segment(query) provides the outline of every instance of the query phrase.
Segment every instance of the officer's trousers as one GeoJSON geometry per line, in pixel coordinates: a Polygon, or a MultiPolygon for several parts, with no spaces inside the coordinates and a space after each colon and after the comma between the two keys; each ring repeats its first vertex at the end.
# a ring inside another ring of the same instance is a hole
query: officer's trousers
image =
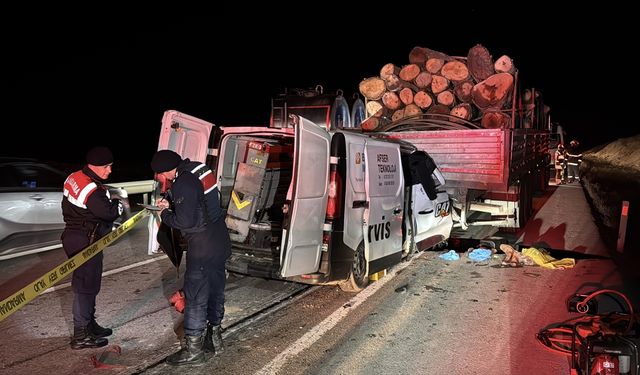
{"type": "MultiPolygon", "coordinates": [[[[101,276],[103,268],[103,253],[99,252],[82,265],[73,271],[71,284],[74,295],[73,307],[72,307],[74,327],[85,328],[93,318],[94,319],[96,299],[101,287],[101,276]]],[[[62,237],[62,241],[65,252],[69,258],[73,256],[81,250],[90,244],[90,235],[87,231],[66,229],[63,233],[62,237]]]]}
{"type": "Polygon", "coordinates": [[[192,336],[202,335],[208,321],[214,325],[219,325],[224,317],[224,292],[226,280],[225,271],[225,263],[230,254],[230,241],[224,218],[213,223],[209,223],[203,232],[185,234],[188,244],[186,255],[186,270],[183,288],[186,302],[184,316],[184,327],[185,335],[192,336]]]}

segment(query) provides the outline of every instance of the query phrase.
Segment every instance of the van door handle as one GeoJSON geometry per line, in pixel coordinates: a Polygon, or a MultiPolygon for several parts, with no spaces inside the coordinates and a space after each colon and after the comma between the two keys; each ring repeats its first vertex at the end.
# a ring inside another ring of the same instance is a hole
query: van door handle
{"type": "Polygon", "coordinates": [[[369,206],[369,202],[365,200],[355,200],[354,202],[353,200],[352,208],[368,208],[369,206]]]}
{"type": "Polygon", "coordinates": [[[394,209],[393,212],[394,215],[399,215],[402,211],[402,209],[398,207],[394,209]]]}

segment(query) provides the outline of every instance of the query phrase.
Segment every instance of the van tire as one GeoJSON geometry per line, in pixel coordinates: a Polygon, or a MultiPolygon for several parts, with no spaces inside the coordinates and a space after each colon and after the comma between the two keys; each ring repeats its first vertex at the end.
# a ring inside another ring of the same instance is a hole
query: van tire
{"type": "Polygon", "coordinates": [[[339,287],[346,292],[356,293],[361,291],[368,285],[369,281],[367,270],[368,269],[365,257],[365,251],[364,244],[362,241],[357,248],[354,255],[354,259],[348,279],[339,283],[339,287]]]}

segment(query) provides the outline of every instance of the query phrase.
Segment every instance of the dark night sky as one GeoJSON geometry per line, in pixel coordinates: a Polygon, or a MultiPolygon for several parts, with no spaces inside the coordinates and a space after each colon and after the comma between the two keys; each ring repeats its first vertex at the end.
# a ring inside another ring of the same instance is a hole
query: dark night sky
{"type": "Polygon", "coordinates": [[[624,10],[581,9],[579,14],[537,8],[527,13],[527,17],[476,10],[456,11],[456,18],[433,10],[415,11],[411,19],[393,16],[386,11],[374,15],[357,17],[344,14],[342,7],[294,16],[265,16],[264,10],[254,9],[253,15],[219,12],[210,16],[186,16],[171,12],[163,17],[139,16],[94,12],[83,18],[68,16],[42,17],[23,13],[2,26],[3,60],[2,83],[5,93],[2,103],[5,132],[18,133],[18,138],[2,136],[2,155],[35,157],[63,162],[82,162],[85,151],[95,144],[105,144],[113,149],[122,172],[136,168],[134,175],[121,174],[122,178],[151,179],[148,163],[155,149],[163,110],[175,109],[221,125],[267,124],[271,97],[289,87],[312,87],[321,83],[329,92],[340,88],[348,95],[356,91],[361,79],[376,75],[384,63],[406,64],[411,47],[419,45],[455,56],[466,56],[468,49],[478,43],[486,46],[495,58],[505,54],[512,57],[525,84],[540,89],[552,111],[552,119],[562,124],[573,138],[581,139],[586,148],[638,133],[635,118],[625,118],[614,109],[627,101],[621,91],[630,84],[632,64],[627,61],[631,28],[624,10]]]}

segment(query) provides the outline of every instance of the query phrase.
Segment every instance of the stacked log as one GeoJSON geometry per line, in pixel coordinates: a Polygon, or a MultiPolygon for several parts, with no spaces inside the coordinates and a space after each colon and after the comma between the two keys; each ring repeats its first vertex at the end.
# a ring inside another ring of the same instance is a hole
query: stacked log
{"type": "Polygon", "coordinates": [[[488,50],[479,44],[470,49],[466,57],[455,57],[428,48],[415,46],[409,53],[408,64],[402,65],[387,63],[380,68],[379,76],[367,78],[360,83],[360,92],[367,100],[366,110],[368,118],[363,125],[363,129],[372,130],[387,122],[427,113],[445,114],[476,123],[485,128],[502,128],[512,126],[509,112],[514,84],[515,65],[509,56],[504,55],[494,61],[488,50]]]}

